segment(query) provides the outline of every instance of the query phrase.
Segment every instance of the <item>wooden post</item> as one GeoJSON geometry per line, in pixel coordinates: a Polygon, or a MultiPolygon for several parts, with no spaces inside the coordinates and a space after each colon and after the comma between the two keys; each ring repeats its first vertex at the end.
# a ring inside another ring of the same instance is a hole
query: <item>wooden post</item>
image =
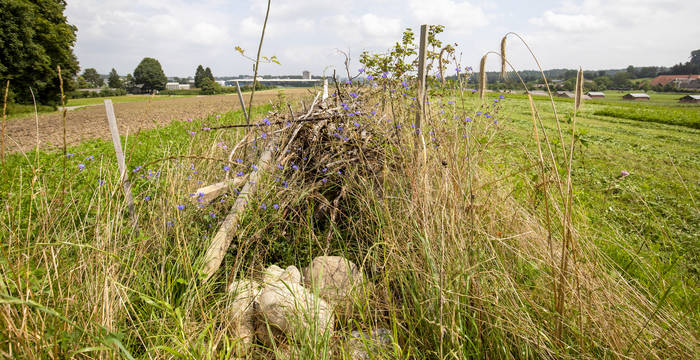
{"type": "Polygon", "coordinates": [[[416,97],[418,104],[416,116],[416,128],[418,133],[421,128],[421,123],[424,116],[424,112],[426,96],[425,91],[426,93],[426,60],[427,52],[426,54],[427,40],[427,25],[423,24],[420,29],[420,40],[418,69],[417,90],[417,95],[416,97]]]}
{"type": "Polygon", "coordinates": [[[324,78],[323,84],[322,103],[326,104],[325,103],[326,99],[329,97],[328,92],[328,79],[326,79],[324,78]]]}
{"type": "Polygon", "coordinates": [[[123,184],[126,199],[130,215],[135,226],[135,230],[137,227],[137,223],[134,211],[134,202],[130,182],[129,183],[127,172],[124,155],[121,144],[117,122],[113,106],[111,99],[105,99],[104,102],[109,126],[117,159],[120,172],[120,180],[123,184]]]}
{"type": "Polygon", "coordinates": [[[246,108],[241,91],[240,86],[238,81],[236,81],[237,91],[239,100],[241,104],[243,112],[244,112],[244,116],[246,120],[246,125],[249,125],[249,116],[247,112],[246,108]]]}

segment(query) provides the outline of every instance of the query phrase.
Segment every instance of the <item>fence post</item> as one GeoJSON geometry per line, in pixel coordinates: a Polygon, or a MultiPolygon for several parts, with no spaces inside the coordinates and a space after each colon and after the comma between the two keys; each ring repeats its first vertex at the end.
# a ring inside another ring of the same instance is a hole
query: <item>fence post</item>
{"type": "Polygon", "coordinates": [[[105,99],[104,102],[109,126],[120,172],[120,180],[123,184],[125,195],[127,201],[128,209],[136,230],[138,232],[137,222],[134,211],[134,202],[130,182],[129,183],[127,172],[124,155],[121,144],[119,132],[113,106],[111,99],[105,99]]]}
{"type": "Polygon", "coordinates": [[[239,100],[241,104],[245,119],[246,119],[246,125],[249,125],[249,116],[244,102],[239,83],[240,82],[236,81],[237,91],[239,100]]]}
{"type": "Polygon", "coordinates": [[[420,29],[420,43],[419,47],[418,70],[417,95],[416,97],[418,104],[416,116],[416,128],[417,132],[420,132],[422,119],[423,119],[425,110],[426,90],[426,58],[427,54],[426,50],[427,44],[427,25],[423,24],[420,29]]]}

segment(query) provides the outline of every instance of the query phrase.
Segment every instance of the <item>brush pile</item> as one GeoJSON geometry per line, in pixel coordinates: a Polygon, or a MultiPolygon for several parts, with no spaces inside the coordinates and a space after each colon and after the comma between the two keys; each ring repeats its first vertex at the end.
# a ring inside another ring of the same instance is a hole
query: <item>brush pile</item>
{"type": "MultiPolygon", "coordinates": [[[[272,182],[273,193],[264,197],[277,199],[273,206],[282,211],[282,216],[293,223],[299,223],[295,217],[304,216],[310,212],[318,222],[332,224],[337,220],[339,204],[347,192],[343,184],[348,174],[363,179],[371,179],[378,185],[379,177],[385,166],[387,144],[396,142],[396,138],[391,138],[382,117],[372,108],[377,105],[360,101],[362,88],[343,92],[339,89],[330,97],[319,100],[320,92],[309,107],[300,115],[294,113],[290,106],[288,115],[281,111],[271,112],[259,123],[250,127],[249,131],[230,153],[229,161],[239,164],[252,163],[250,170],[235,171],[236,177],[214,186],[199,189],[199,200],[211,201],[228,189],[242,185],[231,212],[223,223],[206,254],[204,268],[205,280],[209,279],[219,267],[235,233],[242,212],[249,204],[249,199],[258,191],[260,182],[272,182]],[[304,209],[297,209],[289,205],[303,203],[304,209]]],[[[269,207],[263,202],[259,206],[263,208],[269,207]]],[[[328,232],[327,244],[332,234],[328,232]]]]}

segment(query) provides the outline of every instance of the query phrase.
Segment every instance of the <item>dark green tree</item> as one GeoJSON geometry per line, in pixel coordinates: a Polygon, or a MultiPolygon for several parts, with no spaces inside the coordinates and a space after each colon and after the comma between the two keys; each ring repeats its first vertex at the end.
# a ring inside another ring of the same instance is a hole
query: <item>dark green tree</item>
{"type": "Polygon", "coordinates": [[[29,88],[33,89],[37,102],[52,105],[60,103],[60,92],[57,68],[60,65],[64,82],[64,91],[72,91],[75,84],[72,80],[78,72],[78,61],[72,50],[76,40],[76,27],[67,23],[64,11],[67,3],[63,0],[1,0],[0,5],[0,80],[4,83],[6,79],[10,79],[15,101],[21,103],[31,103],[32,99],[29,88]]]}
{"type": "Polygon", "coordinates": [[[221,92],[221,86],[213,80],[212,80],[208,77],[204,77],[201,83],[201,89],[200,93],[203,95],[213,95],[221,92]]]}
{"type": "Polygon", "coordinates": [[[611,86],[616,89],[628,89],[632,88],[632,83],[630,80],[630,74],[626,72],[617,72],[612,78],[612,82],[611,86]]]}
{"type": "Polygon", "coordinates": [[[123,84],[116,70],[113,68],[110,73],[108,79],[108,84],[110,88],[123,88],[123,84]]]}
{"type": "Polygon", "coordinates": [[[699,49],[691,52],[691,58],[690,63],[697,66],[700,66],[700,49],[699,49]]]}
{"type": "Polygon", "coordinates": [[[91,68],[86,68],[83,73],[82,76],[89,85],[91,87],[97,88],[102,86],[104,83],[104,79],[102,79],[96,70],[97,69],[91,68]]]}
{"type": "Polygon", "coordinates": [[[84,89],[89,87],[89,85],[85,79],[81,76],[78,76],[76,81],[77,83],[77,88],[80,89],[84,89]]]}
{"type": "Polygon", "coordinates": [[[595,84],[595,89],[599,91],[603,91],[608,89],[612,84],[612,80],[607,76],[599,76],[593,80],[595,84]]]}
{"type": "Polygon", "coordinates": [[[134,78],[131,74],[127,74],[123,85],[127,92],[134,92],[136,83],[134,78]]]}
{"type": "Polygon", "coordinates": [[[134,76],[136,84],[143,84],[142,90],[148,92],[155,90],[163,90],[167,82],[167,79],[158,60],[146,57],[139,64],[134,71],[134,76]]]}
{"type": "Polygon", "coordinates": [[[205,70],[205,76],[213,81],[215,81],[215,77],[214,77],[210,68],[208,66],[205,70]]]}
{"type": "Polygon", "coordinates": [[[202,80],[205,76],[205,71],[201,64],[197,67],[194,78],[195,83],[194,84],[196,88],[201,88],[202,82],[202,80]]]}

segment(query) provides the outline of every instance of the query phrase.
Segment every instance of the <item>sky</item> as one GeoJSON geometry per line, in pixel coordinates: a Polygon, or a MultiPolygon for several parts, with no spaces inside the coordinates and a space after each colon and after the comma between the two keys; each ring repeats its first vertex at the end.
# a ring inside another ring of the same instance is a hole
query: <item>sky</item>
{"type": "MultiPolygon", "coordinates": [[[[262,50],[263,56],[276,56],[281,64],[262,64],[260,74],[301,74],[305,69],[316,75],[337,70],[344,73],[343,57],[338,50],[350,53],[352,72],[359,68],[359,56],[364,50],[374,53],[384,52],[400,39],[405,28],[410,27],[417,33],[421,24],[442,24],[446,30],[438,37],[446,44],[456,42],[461,64],[477,67],[480,57],[488,51],[500,51],[500,39],[508,32],[516,32],[526,40],[545,69],[581,67],[585,70],[624,68],[628,66],[668,66],[688,61],[691,51],[700,48],[699,1],[646,0],[496,1],[468,0],[273,0],[262,50]]],[[[103,75],[115,68],[120,75],[131,74],[143,57],[158,58],[167,76],[193,76],[197,65],[209,66],[216,76],[252,74],[252,63],[233,50],[240,45],[253,58],[256,53],[267,4],[266,0],[129,0],[67,0],[66,17],[78,30],[75,51],[82,69],[94,67],[103,75]]],[[[535,69],[535,64],[522,43],[514,37],[507,42],[507,56],[518,70],[535,69]]],[[[495,70],[501,65],[495,56],[486,61],[488,70],[495,70]]]]}

